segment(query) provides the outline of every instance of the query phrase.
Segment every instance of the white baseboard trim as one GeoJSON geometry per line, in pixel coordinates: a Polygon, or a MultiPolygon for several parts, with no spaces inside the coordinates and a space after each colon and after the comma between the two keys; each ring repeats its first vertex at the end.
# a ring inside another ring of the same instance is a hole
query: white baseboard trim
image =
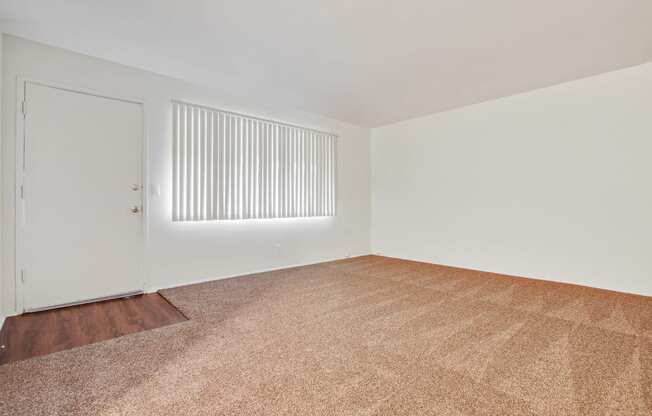
{"type": "Polygon", "coordinates": [[[551,282],[569,285],[585,287],[602,290],[640,296],[652,297],[652,293],[639,290],[626,290],[621,287],[613,285],[603,285],[587,280],[558,277],[551,275],[544,277],[539,277],[517,271],[504,271],[488,270],[484,267],[471,264],[454,264],[444,261],[439,261],[418,257],[395,255],[375,251],[373,255],[402,260],[413,261],[477,272],[489,273],[514,278],[522,278],[547,282],[551,282]]]}
{"type": "MultiPolygon", "coordinates": [[[[146,293],[157,293],[159,290],[168,289],[213,281],[231,278],[256,274],[312,265],[349,258],[353,258],[372,254],[367,252],[368,253],[353,253],[350,255],[342,257],[328,258],[312,262],[300,263],[271,268],[248,271],[235,274],[216,277],[211,277],[176,283],[171,285],[146,287],[143,292],[146,293]]],[[[0,314],[0,330],[1,330],[6,318],[12,316],[17,316],[22,314],[12,311],[6,316],[0,314]]]]}
{"type": "Polygon", "coordinates": [[[301,263],[272,268],[254,270],[231,275],[227,275],[219,277],[212,277],[194,280],[169,286],[151,287],[146,289],[144,293],[154,293],[164,289],[170,289],[185,286],[202,283],[238,277],[252,275],[262,273],[294,268],[319,264],[348,258],[352,258],[369,255],[369,253],[365,254],[355,254],[344,257],[339,257],[321,260],[314,262],[301,263]]]}

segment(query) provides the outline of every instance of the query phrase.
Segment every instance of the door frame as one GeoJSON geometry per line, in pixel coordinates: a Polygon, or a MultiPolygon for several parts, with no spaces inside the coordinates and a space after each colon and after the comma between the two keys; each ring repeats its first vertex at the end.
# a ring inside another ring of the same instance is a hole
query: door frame
{"type": "MultiPolygon", "coordinates": [[[[24,258],[23,236],[25,222],[22,190],[24,175],[25,145],[25,120],[24,107],[27,85],[32,84],[82,94],[136,104],[141,107],[142,117],[142,123],[140,143],[141,156],[142,200],[142,217],[140,233],[142,243],[141,252],[141,268],[140,272],[141,292],[145,292],[147,281],[146,249],[149,237],[149,189],[148,142],[146,128],[145,100],[138,98],[120,96],[91,89],[55,82],[38,80],[28,77],[18,76],[16,80],[15,145],[15,165],[14,170],[15,178],[14,213],[15,237],[14,241],[15,247],[14,259],[15,271],[15,311],[19,314],[25,313],[25,286],[23,278],[23,271],[25,267],[24,258]]],[[[52,308],[67,306],[69,305],[59,305],[52,308]]],[[[101,299],[93,299],[87,302],[96,301],[101,299]]],[[[81,301],[73,304],[88,303],[81,301]]],[[[102,299],[109,299],[114,296],[109,296],[102,299]]]]}

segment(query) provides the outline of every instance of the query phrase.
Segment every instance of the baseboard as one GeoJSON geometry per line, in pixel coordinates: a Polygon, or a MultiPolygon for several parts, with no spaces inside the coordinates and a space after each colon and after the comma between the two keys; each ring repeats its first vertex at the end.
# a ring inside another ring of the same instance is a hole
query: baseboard
{"type": "Polygon", "coordinates": [[[435,265],[476,272],[488,273],[508,277],[542,281],[547,282],[552,282],[561,284],[602,290],[606,291],[646,297],[652,297],[652,293],[639,290],[625,290],[621,288],[596,284],[590,281],[576,280],[552,277],[542,277],[532,276],[510,272],[500,271],[491,271],[477,267],[465,265],[460,265],[443,262],[436,263],[431,260],[415,257],[408,257],[385,254],[380,253],[376,251],[371,255],[393,259],[404,260],[435,265]]]}
{"type": "Polygon", "coordinates": [[[300,263],[272,268],[254,270],[231,275],[227,275],[218,277],[212,277],[194,280],[166,286],[156,286],[145,289],[145,293],[155,293],[164,289],[170,289],[185,286],[232,278],[257,274],[294,268],[320,264],[338,260],[342,260],[348,258],[352,258],[369,255],[370,254],[355,254],[349,256],[326,259],[314,262],[300,263]]]}

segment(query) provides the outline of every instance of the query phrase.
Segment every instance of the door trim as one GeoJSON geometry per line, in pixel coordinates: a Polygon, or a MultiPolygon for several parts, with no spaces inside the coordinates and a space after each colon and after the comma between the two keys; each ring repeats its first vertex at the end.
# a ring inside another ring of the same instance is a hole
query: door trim
{"type": "MultiPolygon", "coordinates": [[[[17,89],[16,94],[15,121],[16,125],[15,134],[15,175],[14,216],[15,234],[14,238],[15,250],[14,256],[15,274],[15,310],[18,315],[26,312],[25,305],[24,263],[23,256],[23,236],[25,220],[22,193],[25,153],[25,118],[23,105],[25,101],[27,84],[31,84],[108,99],[132,103],[141,106],[142,121],[140,145],[141,151],[142,203],[141,239],[142,243],[141,252],[141,288],[138,293],[144,292],[147,285],[146,249],[149,237],[149,185],[148,144],[146,126],[145,100],[131,97],[123,97],[90,89],[67,85],[55,82],[41,81],[26,77],[18,76],[16,80],[17,89]]],[[[134,291],[126,294],[105,297],[111,298],[134,295],[134,291]]],[[[40,310],[57,308],[71,305],[54,305],[40,310]]],[[[86,303],[84,300],[76,303],[86,303]]]]}

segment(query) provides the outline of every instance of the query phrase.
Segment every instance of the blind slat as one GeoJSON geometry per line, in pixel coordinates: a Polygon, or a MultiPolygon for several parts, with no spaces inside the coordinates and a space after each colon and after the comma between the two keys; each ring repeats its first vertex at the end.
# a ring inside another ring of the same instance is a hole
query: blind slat
{"type": "Polygon", "coordinates": [[[173,101],[172,108],[173,153],[172,170],[172,221],[186,221],[333,216],[336,212],[336,136],[301,127],[173,101]]]}
{"type": "MultiPolygon", "coordinates": [[[[172,183],[173,207],[173,211],[172,215],[173,221],[179,220],[179,191],[179,158],[175,158],[172,164],[173,168],[172,183]]],[[[180,153],[179,116],[179,105],[175,103],[173,106],[173,154],[176,155],[180,153]]]]}

